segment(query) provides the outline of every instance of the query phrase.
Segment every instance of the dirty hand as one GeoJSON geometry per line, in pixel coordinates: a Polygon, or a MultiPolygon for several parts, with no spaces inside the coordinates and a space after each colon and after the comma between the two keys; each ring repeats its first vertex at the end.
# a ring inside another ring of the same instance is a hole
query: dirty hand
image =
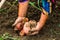
{"type": "Polygon", "coordinates": [[[40,27],[39,21],[34,29],[33,27],[30,31],[32,33],[29,35],[34,35],[39,33],[40,27]]]}
{"type": "Polygon", "coordinates": [[[12,26],[14,26],[19,23],[23,21],[22,20],[26,17],[18,17],[12,26]]]}
{"type": "MultiPolygon", "coordinates": [[[[28,35],[33,35],[38,34],[39,30],[38,28],[39,26],[38,22],[36,27],[32,27],[32,29],[30,28],[31,26],[30,22],[26,22],[23,28],[25,34],[28,35]]],[[[31,20],[31,23],[33,23],[33,26],[34,24],[31,20]]]]}
{"type": "Polygon", "coordinates": [[[28,35],[29,34],[30,26],[29,22],[25,22],[25,23],[23,27],[23,28],[19,34],[20,36],[24,36],[25,34],[28,35]]]}
{"type": "Polygon", "coordinates": [[[16,30],[20,28],[20,26],[22,26],[23,23],[22,23],[25,17],[18,17],[12,26],[15,26],[15,28],[16,30]],[[18,28],[16,29],[16,28],[18,28]]]}
{"type": "Polygon", "coordinates": [[[26,35],[27,34],[28,34],[30,29],[30,25],[29,22],[26,22],[24,25],[23,29],[26,35]]]}

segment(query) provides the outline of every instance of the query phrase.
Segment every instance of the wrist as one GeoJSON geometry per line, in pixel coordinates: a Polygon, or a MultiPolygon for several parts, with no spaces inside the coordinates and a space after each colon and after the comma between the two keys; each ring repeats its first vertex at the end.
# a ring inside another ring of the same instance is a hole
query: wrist
{"type": "Polygon", "coordinates": [[[24,21],[28,21],[28,18],[24,17],[18,17],[18,19],[24,21]]]}
{"type": "Polygon", "coordinates": [[[26,17],[20,16],[17,17],[20,18],[24,18],[26,17]]]}
{"type": "Polygon", "coordinates": [[[25,17],[26,16],[25,12],[24,14],[22,13],[17,15],[19,16],[17,17],[25,17]]]}
{"type": "Polygon", "coordinates": [[[26,17],[17,17],[18,20],[22,20],[26,17]]]}
{"type": "Polygon", "coordinates": [[[39,22],[37,22],[36,30],[37,28],[37,30],[41,30],[41,29],[43,26],[44,25],[39,22]]]}
{"type": "Polygon", "coordinates": [[[37,24],[36,28],[39,29],[40,25],[38,21],[37,24]]]}
{"type": "Polygon", "coordinates": [[[26,14],[22,12],[18,12],[18,17],[25,17],[26,15],[26,14]]]}

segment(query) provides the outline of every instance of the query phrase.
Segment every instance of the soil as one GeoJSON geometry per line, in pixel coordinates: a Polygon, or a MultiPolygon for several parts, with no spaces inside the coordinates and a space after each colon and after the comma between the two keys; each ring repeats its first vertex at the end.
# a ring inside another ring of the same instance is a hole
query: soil
{"type": "MultiPolygon", "coordinates": [[[[58,5],[57,9],[56,7],[52,14],[50,14],[48,19],[46,23],[42,29],[41,29],[39,34],[32,36],[25,36],[20,39],[23,40],[60,40],[60,10],[59,12],[60,8],[58,3],[57,7],[58,5]]],[[[7,10],[2,10],[4,11],[0,12],[0,35],[4,34],[5,33],[9,33],[14,36],[18,36],[17,33],[14,32],[12,26],[12,25],[16,19],[17,17],[18,9],[17,11],[18,7],[17,9],[18,5],[19,4],[16,4],[12,6],[8,4],[7,5],[7,1],[10,3],[11,1],[11,5],[13,1],[12,0],[9,2],[9,0],[6,1],[6,2],[2,8],[7,10]]],[[[40,11],[29,5],[28,12],[27,10],[27,15],[26,18],[27,16],[30,20],[34,20],[38,21],[40,17],[41,11],[40,11]]]]}

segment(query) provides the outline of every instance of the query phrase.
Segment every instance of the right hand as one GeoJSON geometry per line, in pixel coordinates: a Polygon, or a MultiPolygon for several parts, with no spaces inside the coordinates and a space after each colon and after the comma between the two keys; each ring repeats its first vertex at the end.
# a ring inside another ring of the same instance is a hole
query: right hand
{"type": "Polygon", "coordinates": [[[26,17],[18,17],[12,26],[15,26],[15,29],[20,30],[21,27],[19,26],[23,26],[23,22],[25,18],[26,17]]]}
{"type": "Polygon", "coordinates": [[[19,22],[20,24],[24,18],[25,17],[18,17],[12,26],[16,26],[19,22]]]}

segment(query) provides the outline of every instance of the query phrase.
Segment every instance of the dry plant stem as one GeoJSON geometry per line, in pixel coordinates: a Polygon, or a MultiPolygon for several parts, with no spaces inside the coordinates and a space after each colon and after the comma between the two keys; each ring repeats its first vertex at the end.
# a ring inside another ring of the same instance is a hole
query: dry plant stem
{"type": "Polygon", "coordinates": [[[28,7],[28,2],[30,1],[25,1],[27,2],[22,2],[20,3],[19,1],[19,8],[18,17],[22,17],[26,16],[27,9],[28,7]]]}
{"type": "Polygon", "coordinates": [[[1,0],[0,4],[0,8],[1,8],[6,0],[1,0]]]}

